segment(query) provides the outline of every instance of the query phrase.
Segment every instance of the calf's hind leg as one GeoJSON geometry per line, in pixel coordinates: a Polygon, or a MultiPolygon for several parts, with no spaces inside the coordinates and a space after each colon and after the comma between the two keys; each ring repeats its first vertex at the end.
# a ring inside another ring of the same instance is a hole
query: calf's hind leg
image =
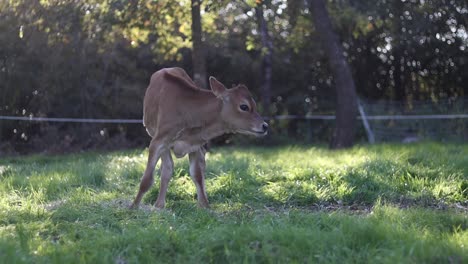
{"type": "Polygon", "coordinates": [[[156,165],[164,149],[164,147],[161,141],[153,139],[150,144],[149,148],[149,152],[147,164],[143,177],[141,179],[140,185],[138,193],[133,202],[130,208],[138,208],[143,196],[149,189],[154,183],[154,178],[153,173],[156,165]]]}
{"type": "Polygon", "coordinates": [[[189,153],[190,169],[190,174],[192,179],[196,185],[197,193],[198,206],[204,208],[209,208],[209,203],[207,197],[205,186],[205,170],[206,166],[205,159],[205,149],[201,148],[195,152],[189,153]]]}
{"type": "Polygon", "coordinates": [[[159,208],[163,208],[165,207],[166,195],[168,187],[168,185],[173,173],[173,161],[171,155],[170,150],[165,150],[161,155],[161,172],[160,189],[158,197],[155,203],[155,207],[159,208]]]}

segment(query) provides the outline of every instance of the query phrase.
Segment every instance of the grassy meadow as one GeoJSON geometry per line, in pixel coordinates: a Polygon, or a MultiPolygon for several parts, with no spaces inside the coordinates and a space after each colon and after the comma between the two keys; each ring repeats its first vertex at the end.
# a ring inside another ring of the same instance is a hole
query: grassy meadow
{"type": "Polygon", "coordinates": [[[319,146],[243,147],[214,148],[207,156],[207,191],[211,206],[210,210],[196,208],[196,190],[188,174],[188,158],[175,160],[175,170],[167,197],[167,209],[155,211],[152,206],[157,197],[159,178],[145,197],[139,210],[126,209],[136,193],[146,163],[147,151],[142,149],[107,153],[85,153],[56,156],[38,155],[0,158],[0,263],[241,263],[468,263],[468,144],[419,143],[408,145],[393,145],[357,146],[349,150],[331,151],[319,146]]]}

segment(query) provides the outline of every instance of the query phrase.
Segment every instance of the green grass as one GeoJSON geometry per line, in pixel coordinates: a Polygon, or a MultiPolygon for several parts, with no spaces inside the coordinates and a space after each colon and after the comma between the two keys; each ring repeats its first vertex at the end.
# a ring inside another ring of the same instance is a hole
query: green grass
{"type": "Polygon", "coordinates": [[[206,210],[196,208],[196,190],[188,174],[187,159],[177,160],[168,195],[167,209],[159,211],[150,209],[157,196],[158,182],[145,197],[141,210],[127,209],[137,190],[145,166],[147,151],[141,150],[107,153],[88,153],[59,156],[31,156],[0,159],[0,263],[190,263],[223,262],[245,263],[468,263],[468,210],[468,145],[422,143],[413,145],[394,145],[358,146],[350,150],[334,151],[312,146],[264,148],[217,148],[208,154],[207,189],[212,209],[206,210]]]}

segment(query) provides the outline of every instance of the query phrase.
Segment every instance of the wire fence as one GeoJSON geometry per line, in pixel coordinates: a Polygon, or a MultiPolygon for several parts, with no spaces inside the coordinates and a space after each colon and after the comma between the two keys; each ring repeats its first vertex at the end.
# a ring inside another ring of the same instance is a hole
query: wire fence
{"type": "Polygon", "coordinates": [[[370,142],[370,137],[374,137],[375,142],[399,141],[406,142],[417,141],[427,139],[442,140],[466,140],[468,137],[468,125],[466,107],[468,104],[468,99],[464,98],[459,98],[456,100],[448,99],[444,101],[410,101],[406,102],[398,101],[382,101],[360,100],[364,112],[370,129],[371,136],[368,136],[370,142]]]}
{"type": "Polygon", "coordinates": [[[101,119],[79,118],[62,118],[40,117],[35,117],[31,116],[27,117],[15,116],[0,116],[0,120],[11,120],[20,121],[43,122],[50,122],[73,123],[99,123],[130,124],[142,124],[142,119],[101,119]]]}
{"type": "MultiPolygon", "coordinates": [[[[427,139],[443,140],[448,139],[468,139],[468,115],[465,110],[468,103],[468,99],[461,99],[454,101],[448,100],[444,102],[420,101],[403,102],[399,101],[374,101],[360,99],[359,104],[360,115],[356,117],[362,121],[362,127],[369,142],[401,141],[427,139]]],[[[328,133],[330,126],[322,122],[317,130],[317,122],[322,121],[326,122],[335,120],[335,114],[307,114],[305,115],[278,115],[264,118],[284,127],[277,129],[288,129],[289,122],[302,122],[298,129],[304,135],[308,138],[313,138],[312,133],[328,133]]],[[[83,118],[51,117],[19,116],[10,116],[2,115],[0,120],[6,120],[27,122],[76,123],[117,124],[142,124],[142,119],[105,119],[83,118]]]]}
{"type": "MultiPolygon", "coordinates": [[[[0,116],[0,120],[11,120],[22,121],[41,122],[84,123],[103,123],[126,124],[142,124],[142,119],[103,119],[81,118],[61,118],[39,117],[4,116],[0,116]]],[[[365,116],[369,120],[397,120],[442,119],[464,119],[468,118],[468,114],[454,114],[452,115],[383,115],[365,116]]],[[[333,115],[308,115],[304,116],[294,115],[277,115],[279,116],[268,117],[264,117],[265,120],[333,120],[337,118],[333,115]]],[[[363,116],[357,116],[357,119],[363,119],[363,116]]]]}

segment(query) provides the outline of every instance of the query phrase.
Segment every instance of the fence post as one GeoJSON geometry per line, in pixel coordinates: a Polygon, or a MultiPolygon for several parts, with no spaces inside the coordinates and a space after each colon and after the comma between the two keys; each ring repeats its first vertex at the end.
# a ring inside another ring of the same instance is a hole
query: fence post
{"type": "Polygon", "coordinates": [[[376,143],[375,142],[375,138],[370,126],[364,110],[360,100],[358,97],[358,108],[364,127],[365,128],[369,143],[372,144],[376,143]]]}

